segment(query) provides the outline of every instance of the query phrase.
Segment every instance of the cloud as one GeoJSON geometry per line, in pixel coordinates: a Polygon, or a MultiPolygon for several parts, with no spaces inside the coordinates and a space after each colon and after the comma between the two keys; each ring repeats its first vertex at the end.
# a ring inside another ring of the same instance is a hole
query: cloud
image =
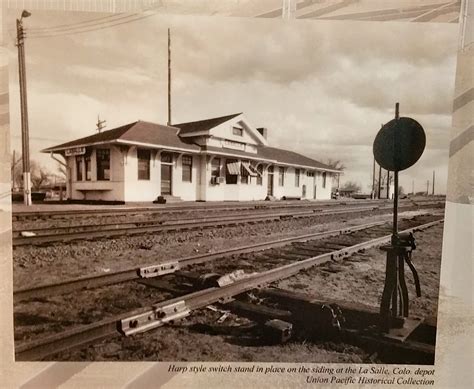
{"type": "MultiPolygon", "coordinates": [[[[400,102],[402,116],[413,116],[423,125],[427,134],[426,156],[409,175],[421,180],[431,168],[445,169],[453,90],[458,26],[447,24],[314,21],[297,21],[285,23],[275,20],[208,17],[158,16],[91,33],[43,39],[27,39],[26,46],[31,130],[43,138],[72,139],[94,132],[97,114],[106,119],[109,129],[139,119],[166,123],[167,65],[167,27],[172,30],[173,118],[175,122],[191,121],[243,111],[253,125],[269,127],[269,140],[273,146],[291,149],[320,160],[340,158],[347,164],[346,178],[366,184],[370,179],[372,165],[371,146],[380,125],[393,118],[395,102],[400,102]]],[[[90,14],[36,13],[27,23],[33,27],[72,23],[92,18],[90,14]]],[[[16,49],[11,45],[10,67],[12,123],[18,128],[19,118],[17,86],[16,49]]],[[[33,138],[32,147],[36,150],[52,145],[42,141],[37,145],[33,138]]],[[[8,21],[13,28],[14,17],[8,21]]]]}

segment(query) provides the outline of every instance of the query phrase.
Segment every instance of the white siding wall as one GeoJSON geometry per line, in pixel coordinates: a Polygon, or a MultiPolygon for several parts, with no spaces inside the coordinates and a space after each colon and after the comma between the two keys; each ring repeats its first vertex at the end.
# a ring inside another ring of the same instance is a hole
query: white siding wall
{"type": "Polygon", "coordinates": [[[243,126],[238,122],[243,119],[239,116],[234,119],[230,121],[224,123],[212,129],[211,132],[212,136],[218,138],[227,139],[238,142],[243,142],[249,144],[255,145],[259,143],[253,136],[249,134],[243,126]],[[243,132],[242,136],[236,135],[233,134],[232,128],[234,125],[238,127],[243,128],[243,132]]]}
{"type": "Polygon", "coordinates": [[[183,182],[182,177],[182,155],[174,155],[173,158],[172,186],[172,195],[179,197],[183,200],[188,201],[195,201],[198,199],[199,187],[199,181],[198,171],[200,164],[200,156],[192,156],[192,173],[191,182],[183,182]]]}
{"type": "MultiPolygon", "coordinates": [[[[155,157],[155,152],[152,151],[150,166],[150,180],[138,180],[138,168],[137,149],[133,148],[129,152],[125,169],[125,201],[142,201],[147,202],[155,200],[161,193],[161,154],[159,153],[155,157]]],[[[198,182],[199,156],[193,156],[191,182],[183,182],[182,177],[182,155],[178,154],[173,154],[172,167],[172,180],[171,184],[173,196],[179,197],[183,200],[188,201],[194,201],[198,199],[198,193],[199,187],[198,182]]]]}
{"type": "Polygon", "coordinates": [[[148,202],[155,200],[160,193],[160,163],[154,159],[156,151],[151,151],[150,166],[150,179],[146,180],[138,179],[138,170],[137,147],[131,147],[128,152],[126,159],[123,161],[123,165],[125,194],[125,201],[130,202],[137,202],[141,201],[148,202]]]}
{"type": "MultiPolygon", "coordinates": [[[[161,193],[161,154],[156,151],[151,151],[150,172],[150,180],[138,180],[138,171],[137,148],[131,146],[126,155],[117,147],[111,146],[111,171],[110,181],[97,181],[97,174],[95,150],[91,154],[91,169],[92,177],[91,181],[77,181],[75,157],[67,157],[67,163],[71,173],[72,181],[68,190],[73,200],[94,200],[140,202],[150,202],[156,199],[161,193]]],[[[257,185],[257,177],[249,177],[249,184],[242,183],[240,175],[237,184],[211,184],[211,169],[208,156],[193,156],[192,175],[192,182],[182,182],[182,154],[173,154],[172,177],[172,195],[187,201],[240,201],[263,200],[267,197],[268,174],[265,168],[261,185],[257,185]]],[[[316,199],[331,199],[331,174],[327,173],[325,189],[321,172],[315,172],[315,177],[307,177],[305,169],[300,169],[300,181],[298,186],[295,185],[295,168],[286,166],[285,173],[284,186],[279,186],[279,166],[274,166],[273,181],[274,195],[278,200],[284,196],[303,197],[303,185],[306,185],[306,199],[313,199],[316,190],[316,199]]],[[[225,157],[220,157],[220,176],[225,178],[226,168],[226,161],[225,157]]]]}
{"type": "MultiPolygon", "coordinates": [[[[69,168],[72,176],[71,189],[70,187],[71,199],[76,200],[92,200],[115,201],[124,201],[124,188],[122,166],[121,167],[122,156],[119,150],[114,147],[110,147],[110,164],[111,169],[110,174],[110,180],[106,181],[97,181],[97,172],[96,155],[95,150],[92,151],[91,158],[91,181],[77,181],[76,157],[68,157],[67,162],[69,168]]],[[[85,170],[83,176],[85,180],[85,170]]],[[[105,146],[103,148],[109,148],[105,146]]]]}
{"type": "Polygon", "coordinates": [[[315,187],[316,191],[316,199],[331,199],[331,188],[332,178],[330,173],[326,173],[326,184],[324,188],[323,185],[323,172],[316,172],[316,183],[315,187]]]}

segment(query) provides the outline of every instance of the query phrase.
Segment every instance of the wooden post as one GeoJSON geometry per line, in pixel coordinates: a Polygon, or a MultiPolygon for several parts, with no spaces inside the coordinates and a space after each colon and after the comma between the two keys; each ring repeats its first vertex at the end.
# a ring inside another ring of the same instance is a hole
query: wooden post
{"type": "Polygon", "coordinates": [[[170,127],[171,123],[171,43],[170,28],[168,28],[168,121],[167,123],[170,127]]]}
{"type": "Polygon", "coordinates": [[[435,172],[433,169],[432,185],[432,194],[434,197],[435,191],[435,172]]]}

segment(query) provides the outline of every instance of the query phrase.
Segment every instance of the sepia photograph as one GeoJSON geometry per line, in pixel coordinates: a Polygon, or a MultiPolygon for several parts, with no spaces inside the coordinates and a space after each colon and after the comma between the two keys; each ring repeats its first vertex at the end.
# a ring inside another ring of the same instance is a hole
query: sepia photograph
{"type": "MultiPolygon", "coordinates": [[[[3,19],[9,66],[10,149],[11,176],[14,344],[16,361],[132,361],[312,363],[370,364],[375,375],[358,384],[389,384],[383,365],[435,365],[440,276],[459,28],[460,3],[431,0],[395,13],[421,22],[386,21],[395,11],[364,11],[363,6],[355,20],[347,20],[353,1],[336,8],[323,1],[275,1],[275,8],[252,5],[255,18],[161,14],[152,7],[142,13],[109,13],[9,8],[3,19]],[[285,11],[302,20],[280,20],[285,11]],[[423,23],[426,14],[439,18],[436,23],[423,23]]],[[[327,384],[325,370],[306,375],[306,383],[327,384]]],[[[431,385],[432,375],[419,376],[420,384],[431,385]]],[[[243,365],[243,372],[254,373],[256,365],[243,365]]],[[[180,373],[184,367],[172,365],[172,372],[180,373]]]]}

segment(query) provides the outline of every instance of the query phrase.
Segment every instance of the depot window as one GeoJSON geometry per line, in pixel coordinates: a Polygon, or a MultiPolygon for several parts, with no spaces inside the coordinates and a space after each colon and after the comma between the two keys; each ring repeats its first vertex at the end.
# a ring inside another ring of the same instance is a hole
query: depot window
{"type": "Polygon", "coordinates": [[[91,181],[92,177],[91,168],[91,158],[90,154],[84,157],[85,171],[86,176],[85,177],[86,181],[91,181]]]}
{"type": "Polygon", "coordinates": [[[192,182],[192,158],[193,157],[186,155],[182,157],[182,181],[185,182],[192,182]]]}
{"type": "Polygon", "coordinates": [[[239,164],[237,160],[233,159],[227,159],[226,162],[226,184],[237,184],[238,180],[239,172],[239,164]]]}
{"type": "Polygon", "coordinates": [[[220,175],[220,158],[214,158],[211,162],[211,177],[219,177],[220,175]]]}
{"type": "Polygon", "coordinates": [[[81,156],[76,156],[76,180],[78,181],[82,181],[83,179],[83,157],[81,156]]]}
{"type": "Polygon", "coordinates": [[[97,180],[110,180],[110,150],[108,149],[97,149],[96,151],[97,169],[97,180]]]}
{"type": "Polygon", "coordinates": [[[243,129],[238,127],[233,127],[232,129],[233,135],[239,136],[243,136],[243,129]]]}
{"type": "Polygon", "coordinates": [[[249,184],[249,175],[244,165],[249,165],[249,161],[242,161],[241,166],[241,183],[244,184],[249,184]]]}
{"type": "Polygon", "coordinates": [[[326,188],[326,177],[327,173],[325,172],[323,172],[322,175],[322,187],[325,188],[326,188]]]}
{"type": "Polygon", "coordinates": [[[263,183],[263,165],[258,165],[256,169],[258,175],[257,176],[257,185],[262,185],[263,183]]]}
{"type": "Polygon", "coordinates": [[[300,186],[300,169],[295,169],[295,186],[298,187],[300,186]]]}
{"type": "Polygon", "coordinates": [[[283,167],[279,167],[279,176],[278,180],[279,186],[284,186],[285,172],[285,168],[283,167]]]}
{"type": "Polygon", "coordinates": [[[142,149],[137,149],[138,169],[138,179],[141,180],[150,180],[150,160],[151,154],[150,150],[142,149]]]}

